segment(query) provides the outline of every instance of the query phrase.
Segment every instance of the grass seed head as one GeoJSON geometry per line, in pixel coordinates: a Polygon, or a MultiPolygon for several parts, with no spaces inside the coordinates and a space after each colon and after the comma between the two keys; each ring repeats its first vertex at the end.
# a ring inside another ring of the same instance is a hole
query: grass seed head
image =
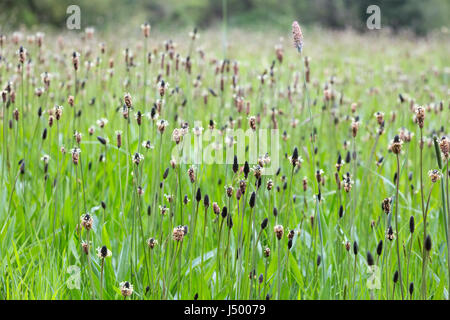
{"type": "Polygon", "coordinates": [[[392,198],[385,198],[382,202],[382,207],[383,211],[387,214],[389,214],[391,211],[392,198]]]}
{"type": "Polygon", "coordinates": [[[213,211],[217,216],[220,212],[220,208],[216,202],[213,202],[213,211]]]}
{"type": "Polygon", "coordinates": [[[122,281],[119,285],[119,289],[120,289],[122,296],[126,297],[125,298],[132,295],[133,291],[133,285],[131,284],[127,281],[123,282],[122,281]]]}
{"type": "Polygon", "coordinates": [[[399,273],[397,269],[394,274],[393,279],[394,284],[395,284],[397,283],[399,278],[399,273]]]}
{"type": "Polygon", "coordinates": [[[202,189],[198,188],[196,194],[196,201],[199,202],[200,202],[202,198],[201,191],[201,190],[202,189]]]}
{"type": "Polygon", "coordinates": [[[148,22],[145,22],[145,23],[141,25],[141,30],[145,38],[148,38],[150,36],[151,26],[148,22]]]}
{"type": "Polygon", "coordinates": [[[420,129],[421,127],[421,130],[424,126],[425,114],[425,108],[424,108],[421,106],[417,106],[415,109],[415,116],[414,120],[416,124],[417,123],[420,129]]]}
{"type": "Polygon", "coordinates": [[[382,252],[383,246],[383,242],[384,241],[380,240],[377,246],[377,250],[375,251],[377,251],[377,255],[380,256],[382,252]]]}
{"type": "Polygon", "coordinates": [[[267,227],[268,223],[268,218],[264,218],[264,219],[261,224],[261,230],[263,230],[267,227]]]}
{"type": "Polygon", "coordinates": [[[354,241],[353,246],[353,252],[355,256],[358,254],[358,245],[357,241],[354,241]]]}
{"type": "Polygon", "coordinates": [[[175,228],[174,227],[172,234],[172,239],[176,241],[183,241],[185,234],[185,230],[183,226],[179,226],[175,228]]]}
{"type": "Polygon", "coordinates": [[[112,256],[112,253],[105,245],[100,248],[97,249],[97,256],[101,259],[106,259],[104,258],[108,257],[112,256]]]}
{"type": "Polygon", "coordinates": [[[255,192],[251,192],[253,193],[251,194],[249,202],[250,208],[253,208],[255,206],[256,194],[255,192]]]}
{"type": "Polygon", "coordinates": [[[415,216],[411,215],[409,222],[410,233],[413,234],[415,230],[415,224],[414,217],[415,216]]]}
{"type": "Polygon", "coordinates": [[[432,241],[430,235],[427,235],[425,242],[425,247],[426,251],[429,251],[427,252],[431,251],[432,247],[432,241]]]}
{"type": "Polygon", "coordinates": [[[81,223],[81,226],[85,228],[88,232],[93,226],[93,222],[94,223],[92,216],[91,216],[87,213],[83,215],[82,215],[80,219],[81,223]]]}
{"type": "Polygon", "coordinates": [[[230,230],[233,226],[233,221],[231,215],[228,215],[227,218],[227,225],[230,230]]]}
{"type": "Polygon", "coordinates": [[[447,162],[450,158],[450,139],[445,136],[444,136],[440,139],[439,143],[439,146],[443,156],[444,160],[447,160],[447,162]]]}
{"type": "Polygon", "coordinates": [[[292,28],[293,42],[294,46],[298,51],[300,53],[302,52],[303,46],[303,34],[300,26],[298,22],[296,21],[295,20],[292,24],[292,28]]]}
{"type": "Polygon", "coordinates": [[[222,209],[222,210],[221,214],[222,218],[226,218],[228,213],[227,211],[227,207],[225,205],[222,209]]]}
{"type": "Polygon", "coordinates": [[[373,266],[374,264],[374,259],[370,251],[368,251],[367,254],[367,263],[369,266],[373,266]]]}
{"type": "Polygon", "coordinates": [[[391,142],[388,148],[391,151],[395,154],[400,154],[402,147],[403,142],[397,134],[391,142]]]}
{"type": "Polygon", "coordinates": [[[394,240],[394,234],[392,226],[389,226],[386,237],[387,237],[387,239],[391,241],[394,240]]]}
{"type": "Polygon", "coordinates": [[[428,176],[429,176],[432,183],[435,183],[440,180],[442,176],[440,172],[438,170],[434,169],[435,170],[431,170],[428,172],[428,176]]]}
{"type": "Polygon", "coordinates": [[[284,229],[282,225],[277,225],[274,227],[274,231],[278,240],[282,240],[280,239],[282,238],[284,233],[284,229]]]}
{"type": "Polygon", "coordinates": [[[153,238],[149,238],[147,241],[147,244],[150,249],[154,249],[154,248],[158,243],[158,241],[157,240],[153,238]]]}

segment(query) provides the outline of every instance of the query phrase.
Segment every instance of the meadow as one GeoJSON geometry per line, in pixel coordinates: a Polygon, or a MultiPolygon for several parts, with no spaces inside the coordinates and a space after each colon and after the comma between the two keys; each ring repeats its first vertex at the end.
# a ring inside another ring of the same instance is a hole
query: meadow
{"type": "Polygon", "coordinates": [[[435,33],[421,38],[382,30],[361,34],[351,31],[303,30],[287,25],[285,33],[228,30],[224,41],[222,30],[181,30],[167,34],[156,25],[143,24],[140,30],[118,30],[116,34],[98,34],[94,29],[58,34],[22,30],[3,34],[0,38],[1,129],[0,256],[0,299],[19,299],[219,299],[363,299],[449,299],[449,137],[450,106],[449,101],[450,44],[447,32],[435,33]],[[226,151],[230,161],[215,162],[197,161],[193,163],[174,156],[183,147],[196,147],[195,139],[202,139],[213,155],[226,151]],[[248,135],[242,145],[231,136],[239,129],[251,133],[276,132],[278,148],[257,154],[251,147],[248,135]]]}

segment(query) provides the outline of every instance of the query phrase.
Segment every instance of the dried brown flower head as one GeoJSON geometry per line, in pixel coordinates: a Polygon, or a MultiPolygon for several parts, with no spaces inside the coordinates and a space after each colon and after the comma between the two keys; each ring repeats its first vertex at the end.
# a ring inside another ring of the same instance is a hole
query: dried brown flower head
{"type": "Polygon", "coordinates": [[[173,240],[178,241],[183,241],[185,234],[185,228],[183,226],[179,226],[173,229],[173,231],[172,236],[173,240]]]}
{"type": "Polygon", "coordinates": [[[196,179],[195,172],[195,170],[193,166],[191,166],[188,170],[188,175],[191,182],[192,183],[194,183],[196,179]]]}
{"type": "Polygon", "coordinates": [[[213,205],[213,211],[217,216],[220,212],[220,208],[216,202],[214,202],[213,205]]]}
{"type": "Polygon", "coordinates": [[[81,223],[81,226],[85,228],[88,232],[93,226],[93,222],[94,224],[93,218],[87,213],[83,215],[82,215],[80,219],[81,223]]]}
{"type": "Polygon", "coordinates": [[[425,112],[425,110],[423,107],[419,106],[415,108],[415,123],[417,123],[421,129],[422,128],[424,127],[425,112]]]}
{"type": "Polygon", "coordinates": [[[385,198],[382,202],[382,207],[383,211],[387,214],[389,214],[391,211],[392,198],[385,198]]]}
{"type": "Polygon", "coordinates": [[[303,44],[303,34],[300,26],[298,22],[296,21],[294,21],[292,25],[292,30],[294,47],[298,50],[299,54],[300,53],[302,52],[303,44]]]}
{"type": "Polygon", "coordinates": [[[124,102],[125,104],[129,109],[132,105],[132,99],[130,94],[128,93],[127,92],[124,96],[124,102]]]}
{"type": "Polygon", "coordinates": [[[103,247],[97,249],[97,256],[101,259],[105,259],[106,257],[110,257],[112,256],[112,252],[105,246],[101,246],[103,247]]]}
{"type": "Polygon", "coordinates": [[[388,148],[391,151],[395,154],[400,154],[402,147],[403,142],[401,141],[399,136],[397,134],[391,142],[388,148]]]}
{"type": "Polygon", "coordinates": [[[119,286],[122,296],[126,297],[125,298],[132,295],[133,291],[133,286],[127,281],[123,282],[121,282],[119,286]]]}
{"type": "Polygon", "coordinates": [[[75,147],[76,148],[71,149],[70,152],[72,156],[72,160],[75,165],[78,165],[79,161],[79,158],[81,151],[80,149],[75,147]]]}
{"type": "Polygon", "coordinates": [[[273,182],[272,179],[268,179],[267,182],[267,189],[268,191],[272,190],[273,186],[273,182]]]}
{"type": "Polygon", "coordinates": [[[435,170],[430,170],[428,173],[428,174],[430,178],[432,183],[434,183],[440,180],[442,176],[440,172],[438,170],[434,169],[435,170]]]}
{"type": "Polygon", "coordinates": [[[383,125],[384,123],[384,113],[382,112],[376,112],[374,115],[376,118],[379,125],[383,125]]]}
{"type": "Polygon", "coordinates": [[[141,29],[145,38],[148,38],[150,36],[151,26],[148,22],[145,22],[145,23],[141,25],[141,29]]]}
{"type": "Polygon", "coordinates": [[[147,241],[147,244],[150,249],[154,249],[154,248],[158,243],[158,241],[157,240],[153,238],[149,238],[147,241]]]}
{"type": "Polygon", "coordinates": [[[354,118],[352,121],[351,128],[352,129],[352,133],[353,137],[356,137],[359,127],[359,123],[358,118],[354,118]]]}
{"type": "Polygon", "coordinates": [[[441,151],[444,159],[448,161],[450,157],[450,139],[445,136],[444,136],[440,139],[439,146],[441,151]]]}
{"type": "Polygon", "coordinates": [[[282,225],[277,225],[274,227],[274,231],[278,240],[279,240],[283,237],[284,231],[284,230],[282,225]]]}

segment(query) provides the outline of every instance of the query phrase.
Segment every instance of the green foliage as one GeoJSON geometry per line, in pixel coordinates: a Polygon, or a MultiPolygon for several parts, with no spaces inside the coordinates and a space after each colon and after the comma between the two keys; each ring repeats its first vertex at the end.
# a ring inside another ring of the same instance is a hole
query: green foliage
{"type": "MultiPolygon", "coordinates": [[[[368,16],[366,10],[369,5],[376,4],[381,8],[382,25],[396,30],[405,29],[410,29],[418,34],[423,34],[434,29],[438,29],[444,26],[449,26],[448,21],[450,14],[450,3],[445,0],[435,0],[425,1],[417,0],[405,1],[395,0],[391,1],[371,0],[354,1],[345,0],[225,0],[230,26],[264,29],[282,28],[292,20],[299,20],[304,24],[314,24],[331,28],[339,28],[352,27],[362,31],[366,30],[365,22],[368,16]]],[[[24,25],[28,27],[47,25],[57,28],[64,28],[66,17],[66,8],[73,3],[80,6],[82,14],[82,27],[94,25],[99,29],[115,29],[119,26],[134,25],[134,21],[146,21],[170,28],[174,28],[194,25],[204,28],[219,23],[222,18],[223,0],[156,0],[152,1],[138,0],[104,0],[100,1],[80,0],[76,1],[62,0],[4,0],[0,5],[0,16],[3,22],[3,27],[9,29],[24,25]]]]}

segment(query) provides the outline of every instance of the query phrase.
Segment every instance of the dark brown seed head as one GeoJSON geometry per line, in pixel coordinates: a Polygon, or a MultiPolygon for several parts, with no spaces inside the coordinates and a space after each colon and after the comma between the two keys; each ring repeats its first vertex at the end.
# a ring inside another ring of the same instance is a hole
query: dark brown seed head
{"type": "Polygon", "coordinates": [[[382,252],[383,246],[383,242],[384,241],[380,240],[377,246],[377,255],[380,256],[382,252]]]}
{"type": "Polygon", "coordinates": [[[396,283],[397,283],[399,278],[399,274],[398,270],[396,270],[393,277],[393,282],[396,283]]]}
{"type": "Polygon", "coordinates": [[[409,222],[410,232],[411,234],[414,233],[415,229],[415,225],[414,216],[411,216],[409,222]]]}
{"type": "Polygon", "coordinates": [[[343,216],[343,210],[344,212],[342,204],[339,209],[339,218],[342,218],[343,216]]]}
{"type": "Polygon", "coordinates": [[[104,145],[106,145],[107,142],[106,139],[100,136],[97,137],[97,138],[100,143],[104,145]]]}
{"type": "Polygon", "coordinates": [[[355,241],[354,240],[353,247],[353,252],[355,256],[358,254],[358,243],[355,241]]]}
{"type": "Polygon", "coordinates": [[[431,251],[432,245],[432,241],[430,235],[427,235],[425,242],[425,248],[428,252],[431,251]]]}
{"type": "Polygon", "coordinates": [[[255,205],[256,193],[254,192],[252,192],[249,202],[250,208],[253,208],[255,205]]]}
{"type": "Polygon", "coordinates": [[[236,174],[239,169],[239,167],[238,160],[236,155],[234,155],[233,166],[232,168],[234,173],[236,174]]]}
{"type": "Polygon", "coordinates": [[[242,195],[241,189],[238,189],[236,193],[236,199],[239,201],[242,195]]]}
{"type": "Polygon", "coordinates": [[[295,235],[295,231],[292,229],[291,229],[288,234],[288,238],[291,239],[293,239],[295,235]]]}
{"type": "Polygon", "coordinates": [[[222,218],[226,218],[227,216],[227,208],[225,205],[222,209],[222,210],[221,214],[222,218]]]}
{"type": "Polygon", "coordinates": [[[239,185],[240,190],[241,194],[245,194],[246,188],[246,181],[244,180],[240,180],[239,185]]]}
{"type": "Polygon", "coordinates": [[[210,203],[209,197],[208,194],[205,194],[203,202],[205,208],[207,209],[209,207],[210,203]]]}
{"type": "Polygon", "coordinates": [[[391,242],[394,238],[394,234],[392,226],[389,226],[387,234],[387,237],[391,242]]]}
{"type": "Polygon", "coordinates": [[[367,262],[369,266],[373,266],[374,264],[374,260],[372,255],[370,251],[368,251],[367,254],[367,262]]]}
{"type": "Polygon", "coordinates": [[[243,170],[245,178],[246,180],[248,177],[248,175],[250,171],[250,168],[248,162],[246,161],[244,165],[244,169],[243,170]]]}
{"type": "Polygon", "coordinates": [[[231,215],[228,215],[227,220],[227,225],[230,230],[233,226],[233,223],[231,215]]]}
{"type": "Polygon", "coordinates": [[[25,172],[25,163],[22,159],[20,162],[20,173],[22,176],[25,172]]]}
{"type": "Polygon", "coordinates": [[[168,176],[169,172],[169,168],[166,168],[163,175],[163,179],[165,180],[168,176]]]}
{"type": "Polygon", "coordinates": [[[106,246],[102,246],[100,250],[101,257],[104,258],[106,257],[108,252],[106,251],[108,251],[106,246]]]}
{"type": "Polygon", "coordinates": [[[268,224],[268,218],[266,218],[262,221],[261,226],[261,228],[262,230],[266,228],[268,224]]]}
{"type": "Polygon", "coordinates": [[[292,239],[288,239],[288,250],[290,250],[291,249],[293,244],[293,240],[292,239]]]}

